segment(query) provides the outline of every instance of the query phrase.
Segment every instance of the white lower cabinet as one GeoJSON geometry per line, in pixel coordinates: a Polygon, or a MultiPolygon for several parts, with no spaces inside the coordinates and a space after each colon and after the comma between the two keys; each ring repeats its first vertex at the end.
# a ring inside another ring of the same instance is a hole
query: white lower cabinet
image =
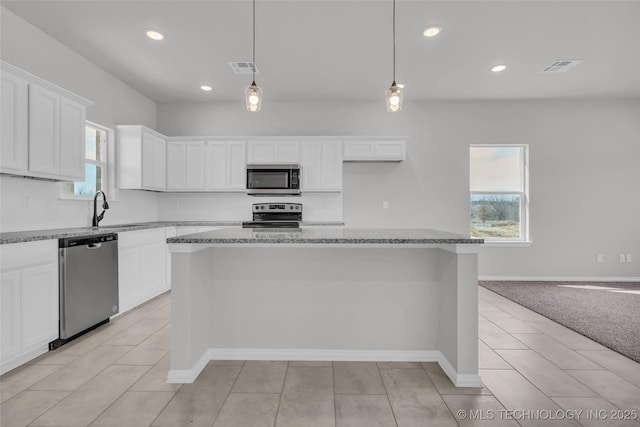
{"type": "Polygon", "coordinates": [[[120,314],[170,289],[170,283],[167,279],[167,251],[166,236],[167,228],[140,230],[128,232],[118,233],[119,283],[119,296],[120,314]]]}
{"type": "Polygon", "coordinates": [[[0,273],[0,326],[1,330],[0,349],[0,375],[48,351],[48,343],[58,338],[59,299],[58,290],[58,240],[47,240],[43,241],[1,245],[0,252],[2,263],[2,269],[0,273]]]}

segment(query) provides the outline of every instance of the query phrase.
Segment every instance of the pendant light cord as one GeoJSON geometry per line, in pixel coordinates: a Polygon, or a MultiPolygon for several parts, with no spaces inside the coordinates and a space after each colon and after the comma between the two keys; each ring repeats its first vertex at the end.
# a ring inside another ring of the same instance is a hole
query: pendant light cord
{"type": "Polygon", "coordinates": [[[396,69],[396,0],[393,0],[393,81],[395,85],[396,69]]]}
{"type": "Polygon", "coordinates": [[[255,0],[253,0],[253,57],[252,62],[253,62],[252,66],[253,78],[253,83],[255,86],[255,71],[256,67],[255,62],[255,47],[256,41],[255,43],[256,38],[255,35],[256,31],[255,16],[255,0]]]}

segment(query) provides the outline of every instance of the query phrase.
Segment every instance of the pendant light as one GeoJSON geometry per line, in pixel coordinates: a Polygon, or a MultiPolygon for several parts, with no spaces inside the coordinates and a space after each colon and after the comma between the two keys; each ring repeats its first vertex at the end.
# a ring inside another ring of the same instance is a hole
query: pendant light
{"type": "Polygon", "coordinates": [[[254,112],[260,111],[261,107],[262,97],[262,92],[261,88],[256,85],[255,78],[255,68],[256,70],[255,61],[255,0],[253,0],[253,57],[252,62],[253,80],[251,85],[245,89],[245,98],[247,111],[254,112]]]}
{"type": "Polygon", "coordinates": [[[390,112],[396,112],[401,110],[402,106],[403,91],[401,87],[397,85],[395,80],[396,68],[396,0],[393,0],[393,81],[389,89],[387,89],[385,93],[386,97],[387,110],[390,112]]]}

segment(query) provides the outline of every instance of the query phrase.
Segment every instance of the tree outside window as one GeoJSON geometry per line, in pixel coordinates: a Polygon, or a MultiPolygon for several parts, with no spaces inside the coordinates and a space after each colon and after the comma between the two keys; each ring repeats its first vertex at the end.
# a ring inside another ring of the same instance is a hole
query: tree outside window
{"type": "Polygon", "coordinates": [[[527,214],[528,210],[527,178],[527,145],[472,145],[470,151],[470,234],[474,237],[481,237],[491,241],[524,241],[528,240],[527,214]]]}
{"type": "Polygon", "coordinates": [[[81,182],[67,182],[62,184],[62,193],[63,197],[79,198],[93,198],[96,192],[106,188],[107,179],[106,175],[107,167],[107,144],[108,134],[107,130],[99,126],[87,123],[85,130],[85,180],[81,182]]]}

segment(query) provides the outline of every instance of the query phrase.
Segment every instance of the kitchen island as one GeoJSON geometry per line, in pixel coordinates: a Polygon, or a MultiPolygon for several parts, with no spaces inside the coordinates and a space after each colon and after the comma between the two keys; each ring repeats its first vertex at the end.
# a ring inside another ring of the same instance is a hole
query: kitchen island
{"type": "Polygon", "coordinates": [[[194,380],[210,359],[264,360],[437,361],[456,386],[481,387],[478,366],[477,254],[483,240],[430,229],[394,229],[326,228],[293,229],[224,229],[167,239],[172,261],[172,307],[171,364],[167,382],[188,383],[194,380]]]}

